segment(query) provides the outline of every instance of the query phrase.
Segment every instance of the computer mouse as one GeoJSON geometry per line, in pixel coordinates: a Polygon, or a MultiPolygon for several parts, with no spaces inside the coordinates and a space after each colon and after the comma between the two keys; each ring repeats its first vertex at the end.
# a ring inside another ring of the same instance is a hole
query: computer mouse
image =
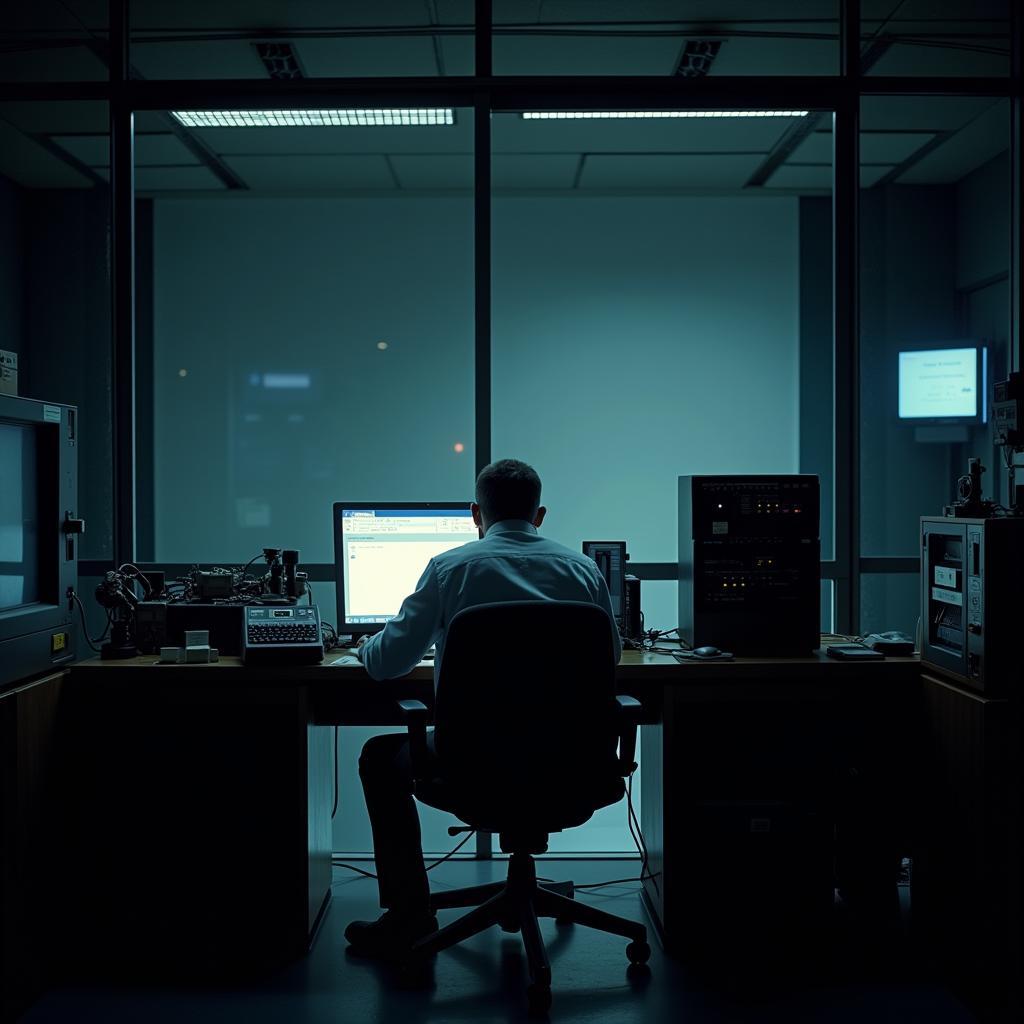
{"type": "Polygon", "coordinates": [[[702,658],[713,658],[721,656],[722,652],[718,647],[707,645],[709,646],[702,646],[694,649],[692,654],[702,658]]]}

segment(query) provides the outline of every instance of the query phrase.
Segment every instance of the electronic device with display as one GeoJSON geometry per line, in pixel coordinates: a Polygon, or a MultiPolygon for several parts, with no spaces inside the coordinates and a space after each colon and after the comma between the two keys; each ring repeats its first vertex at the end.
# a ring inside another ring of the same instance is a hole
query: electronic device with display
{"type": "Polygon", "coordinates": [[[898,355],[898,416],[902,420],[919,424],[985,424],[988,417],[988,349],[981,345],[957,341],[941,348],[900,351],[898,355]]]}
{"type": "Polygon", "coordinates": [[[73,605],[70,596],[77,586],[78,535],[84,532],[84,522],[77,513],[77,411],[76,407],[0,394],[0,688],[75,659],[73,605]]]}
{"type": "Polygon", "coordinates": [[[582,541],[582,553],[595,561],[608,587],[614,619],[621,632],[624,625],[626,566],[628,558],[626,541],[582,541]]]}
{"type": "Polygon", "coordinates": [[[473,520],[469,502],[370,503],[338,502],[333,507],[338,633],[356,636],[378,632],[398,614],[403,599],[412,592],[432,556],[479,538],[479,532],[473,520]]]}
{"type": "Polygon", "coordinates": [[[314,605],[300,605],[282,606],[273,605],[247,605],[243,610],[242,661],[247,665],[266,663],[289,663],[294,664],[317,663],[323,660],[324,649],[318,608],[314,605]]]}
{"type": "Polygon", "coordinates": [[[679,617],[681,638],[692,647],[710,645],[739,654],[806,654],[820,645],[819,479],[812,475],[717,476],[683,476],[679,478],[679,617]]]}
{"type": "Polygon", "coordinates": [[[991,696],[998,696],[1021,683],[1024,663],[1018,643],[1020,623],[1020,588],[1024,573],[1024,519],[1015,516],[955,517],[922,517],[921,522],[921,552],[922,664],[949,676],[962,685],[991,696]]]}

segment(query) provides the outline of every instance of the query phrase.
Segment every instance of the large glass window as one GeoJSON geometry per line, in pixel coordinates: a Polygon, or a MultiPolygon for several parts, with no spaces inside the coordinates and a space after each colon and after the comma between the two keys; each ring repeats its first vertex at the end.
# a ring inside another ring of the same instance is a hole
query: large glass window
{"type": "Polygon", "coordinates": [[[1006,76],[1010,70],[1010,0],[861,0],[861,57],[863,74],[893,76],[1006,76]]]}
{"type": "Polygon", "coordinates": [[[838,73],[838,0],[786,0],[770,3],[759,0],[690,0],[685,4],[664,0],[494,0],[494,73],[508,75],[665,76],[693,77],[716,76],[829,75],[838,73]]]}
{"type": "Polygon", "coordinates": [[[993,495],[1001,485],[1001,464],[993,445],[988,413],[993,381],[1005,375],[1009,366],[1009,103],[1004,99],[878,97],[862,101],[862,171],[861,203],[861,548],[864,555],[918,556],[920,515],[936,514],[954,498],[956,480],[966,469],[968,456],[981,456],[988,469],[984,487],[993,495]]]}
{"type": "Polygon", "coordinates": [[[0,26],[0,39],[3,45],[3,58],[0,62],[0,82],[66,82],[106,80],[108,76],[108,0],[32,0],[27,3],[8,3],[3,5],[3,22],[0,26]]]}
{"type": "MultiPolygon", "coordinates": [[[[139,168],[138,195],[149,209],[150,237],[140,236],[140,248],[152,254],[150,325],[139,318],[140,369],[149,344],[152,400],[151,454],[140,452],[140,492],[152,491],[155,561],[245,561],[265,545],[298,547],[305,562],[332,562],[331,504],[337,500],[450,500],[470,497],[474,475],[472,117],[459,109],[445,125],[188,128],[183,137],[190,153],[206,154],[203,164],[181,167],[139,168]],[[196,190],[188,170],[238,177],[196,190]]],[[[149,146],[180,146],[183,134],[160,133],[161,114],[139,117],[149,146]]]]}
{"type": "Polygon", "coordinates": [[[344,4],[326,0],[290,0],[286,3],[242,3],[235,0],[131,0],[131,60],[133,75],[143,78],[186,79],[272,79],[285,81],[306,78],[465,76],[474,72],[474,3],[470,0],[348,0],[344,4]]]}
{"type": "Polygon", "coordinates": [[[111,341],[109,252],[110,196],[106,179],[76,156],[76,141],[86,137],[100,150],[109,150],[109,120],[106,102],[49,102],[0,102],[0,324],[0,347],[18,356],[18,394],[31,398],[75,405],[79,408],[79,511],[88,524],[79,549],[83,559],[104,559],[112,556],[112,520],[111,341]]]}
{"type": "MultiPolygon", "coordinates": [[[[544,482],[545,532],[574,549],[585,539],[625,539],[635,562],[675,562],[677,550],[677,477],[687,473],[821,473],[830,496],[832,412],[831,251],[831,117],[816,112],[753,116],[540,118],[509,111],[493,117],[493,455],[523,458],[536,466],[544,482]]],[[[587,827],[553,839],[553,850],[632,848],[619,807],[600,812],[587,827]]],[[[645,624],[663,630],[677,625],[677,583],[643,583],[645,624]]]]}

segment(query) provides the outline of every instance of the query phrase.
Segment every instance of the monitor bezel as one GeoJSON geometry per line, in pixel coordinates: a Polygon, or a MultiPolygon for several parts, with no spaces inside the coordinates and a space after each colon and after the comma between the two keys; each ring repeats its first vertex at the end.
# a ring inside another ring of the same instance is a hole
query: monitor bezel
{"type": "Polygon", "coordinates": [[[912,426],[955,425],[987,425],[990,400],[988,395],[989,361],[989,347],[986,339],[958,339],[948,342],[911,345],[897,349],[896,384],[896,414],[899,423],[912,426]],[[939,352],[972,349],[976,352],[976,389],[978,398],[977,411],[973,416],[954,416],[912,417],[900,415],[900,357],[906,353],[939,352]]]}
{"type": "Polygon", "coordinates": [[[387,623],[349,623],[345,617],[345,580],[342,564],[343,543],[341,514],[343,510],[434,510],[453,509],[470,511],[472,502],[467,500],[462,501],[402,502],[334,502],[332,508],[332,528],[334,540],[334,556],[337,630],[339,635],[350,635],[354,638],[380,632],[387,623]]]}

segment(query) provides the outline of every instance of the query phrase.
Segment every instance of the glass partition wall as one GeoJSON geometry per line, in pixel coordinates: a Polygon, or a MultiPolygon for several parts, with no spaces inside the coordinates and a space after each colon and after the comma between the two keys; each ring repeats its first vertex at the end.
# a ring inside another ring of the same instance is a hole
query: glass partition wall
{"type": "MultiPolygon", "coordinates": [[[[628,540],[649,626],[675,626],[675,476],[692,471],[805,471],[822,477],[822,629],[909,629],[916,619],[916,518],[938,510],[969,453],[986,458],[990,493],[999,493],[990,437],[982,421],[944,439],[900,414],[900,353],[957,347],[988,351],[988,382],[1019,365],[1019,211],[1020,26],[1006,3],[927,5],[895,0],[778,5],[702,3],[603,4],[463,2],[343,5],[293,4],[273,22],[262,5],[61,2],[12,21],[0,99],[4,183],[47,174],[45,206],[56,212],[84,180],[108,197],[102,280],[89,285],[89,299],[108,297],[77,329],[105,331],[96,360],[107,389],[87,389],[97,449],[92,501],[106,523],[82,568],[88,577],[129,559],[179,571],[194,562],[237,563],[271,542],[300,547],[321,607],[334,607],[328,504],[339,499],[470,496],[475,472],[494,456],[532,459],[545,479],[551,534],[573,547],[591,530],[628,540]],[[60,120],[58,107],[91,113],[60,120]]],[[[368,849],[353,763],[361,738],[343,731],[336,849],[368,849]]],[[[577,831],[566,851],[627,850],[625,814],[577,831]]],[[[82,307],[74,275],[59,277],[69,302],[31,308],[15,298],[11,323],[82,307]]],[[[441,817],[427,822],[427,848],[447,849],[441,817]]],[[[2,268],[16,298],[25,265],[19,256],[2,268]]],[[[23,205],[4,199],[18,238],[26,238],[23,205]]]]}

